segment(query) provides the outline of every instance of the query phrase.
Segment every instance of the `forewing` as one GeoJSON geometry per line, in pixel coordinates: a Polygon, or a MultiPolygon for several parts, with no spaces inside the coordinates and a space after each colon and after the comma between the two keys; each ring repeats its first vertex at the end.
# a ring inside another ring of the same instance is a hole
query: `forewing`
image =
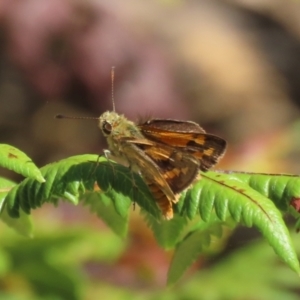
{"type": "Polygon", "coordinates": [[[152,130],[155,128],[160,130],[163,131],[176,132],[201,133],[205,133],[205,130],[196,123],[191,121],[185,121],[169,119],[151,119],[147,121],[139,123],[138,126],[143,128],[143,130],[148,130],[146,129],[152,130]]]}
{"type": "Polygon", "coordinates": [[[185,152],[189,153],[199,160],[201,170],[206,171],[216,164],[220,158],[224,155],[226,148],[226,141],[223,139],[217,136],[205,133],[203,129],[197,123],[190,122],[171,120],[165,120],[165,125],[163,120],[151,120],[147,122],[139,125],[142,133],[147,139],[168,145],[172,147],[178,148],[185,152]]]}

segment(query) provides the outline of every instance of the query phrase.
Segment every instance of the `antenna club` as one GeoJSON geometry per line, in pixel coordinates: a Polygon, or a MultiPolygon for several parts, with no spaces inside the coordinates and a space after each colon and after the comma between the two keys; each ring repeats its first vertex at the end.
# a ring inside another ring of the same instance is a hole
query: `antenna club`
{"type": "Polygon", "coordinates": [[[56,114],[54,118],[58,119],[62,119],[66,117],[65,116],[61,114],[57,114],[57,116],[56,114]]]}

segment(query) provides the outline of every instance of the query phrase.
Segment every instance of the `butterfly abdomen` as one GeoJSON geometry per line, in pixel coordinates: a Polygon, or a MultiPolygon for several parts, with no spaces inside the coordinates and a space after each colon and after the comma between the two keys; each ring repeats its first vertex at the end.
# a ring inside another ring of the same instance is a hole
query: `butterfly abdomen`
{"type": "Polygon", "coordinates": [[[146,183],[154,198],[157,204],[161,210],[164,216],[167,220],[169,220],[173,218],[173,212],[172,203],[158,186],[153,182],[147,181],[145,178],[146,183]]]}

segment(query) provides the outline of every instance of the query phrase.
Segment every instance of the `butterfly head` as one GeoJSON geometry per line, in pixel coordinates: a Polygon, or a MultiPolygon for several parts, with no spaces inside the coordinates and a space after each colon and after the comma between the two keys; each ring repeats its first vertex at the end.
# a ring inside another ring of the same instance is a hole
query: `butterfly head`
{"type": "Polygon", "coordinates": [[[122,117],[118,114],[114,112],[108,111],[104,113],[99,117],[99,126],[102,132],[105,137],[110,136],[114,128],[116,128],[120,122],[122,117]]]}

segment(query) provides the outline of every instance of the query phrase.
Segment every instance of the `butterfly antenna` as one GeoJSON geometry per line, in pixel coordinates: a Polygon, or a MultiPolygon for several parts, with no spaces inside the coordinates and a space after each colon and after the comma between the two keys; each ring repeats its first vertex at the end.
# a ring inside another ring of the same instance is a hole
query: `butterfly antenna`
{"type": "Polygon", "coordinates": [[[111,92],[112,102],[113,108],[113,112],[115,112],[115,108],[114,93],[114,82],[115,72],[115,68],[113,65],[111,68],[111,92]]]}
{"type": "Polygon", "coordinates": [[[99,120],[99,118],[97,117],[88,117],[72,116],[67,116],[62,114],[58,114],[54,117],[57,119],[77,119],[92,120],[99,120]]]}

